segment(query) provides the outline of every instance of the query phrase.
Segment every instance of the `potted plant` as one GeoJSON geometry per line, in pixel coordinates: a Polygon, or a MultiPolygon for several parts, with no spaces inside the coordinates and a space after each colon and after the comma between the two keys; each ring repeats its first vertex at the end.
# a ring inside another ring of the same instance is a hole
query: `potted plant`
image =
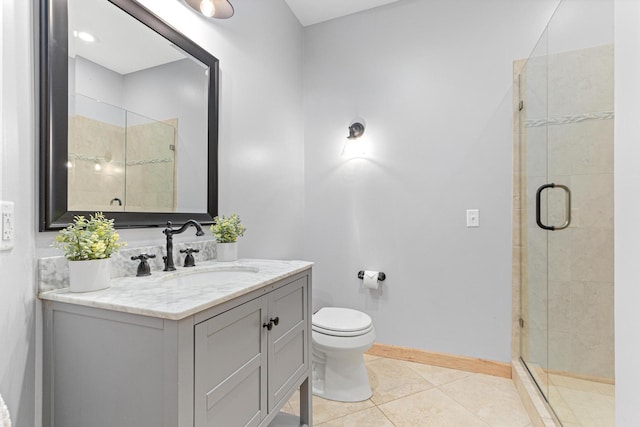
{"type": "Polygon", "coordinates": [[[229,217],[221,216],[214,217],[214,224],[212,224],[210,228],[212,233],[216,239],[216,251],[218,261],[234,261],[238,259],[237,238],[243,236],[246,229],[241,223],[240,217],[236,214],[234,214],[229,217]]]}
{"type": "Polygon", "coordinates": [[[119,242],[119,235],[114,228],[114,220],[105,218],[102,212],[97,212],[88,219],[83,216],[75,216],[73,222],[59,232],[51,246],[61,249],[65,252],[65,256],[69,261],[69,268],[70,290],[74,292],[85,292],[103,289],[109,287],[110,275],[109,260],[111,255],[119,250],[125,243],[119,242]]]}

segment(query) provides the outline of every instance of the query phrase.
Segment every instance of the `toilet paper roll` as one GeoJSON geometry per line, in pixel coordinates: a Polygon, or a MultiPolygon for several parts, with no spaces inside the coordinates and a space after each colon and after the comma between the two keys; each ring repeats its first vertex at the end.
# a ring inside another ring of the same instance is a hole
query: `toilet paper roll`
{"type": "Polygon", "coordinates": [[[378,279],[379,275],[379,271],[371,271],[365,270],[364,273],[363,281],[363,285],[365,288],[372,289],[378,289],[379,285],[378,279]]]}

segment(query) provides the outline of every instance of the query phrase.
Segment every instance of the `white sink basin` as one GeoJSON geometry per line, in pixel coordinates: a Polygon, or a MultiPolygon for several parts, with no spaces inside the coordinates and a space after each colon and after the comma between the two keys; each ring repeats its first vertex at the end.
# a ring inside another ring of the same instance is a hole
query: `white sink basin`
{"type": "Polygon", "coordinates": [[[198,269],[190,270],[182,270],[178,273],[172,274],[163,278],[161,282],[163,286],[170,286],[175,285],[179,286],[186,285],[217,285],[228,284],[240,281],[244,279],[249,278],[259,272],[259,268],[244,266],[230,266],[228,267],[218,266],[213,268],[202,270],[198,269]]]}

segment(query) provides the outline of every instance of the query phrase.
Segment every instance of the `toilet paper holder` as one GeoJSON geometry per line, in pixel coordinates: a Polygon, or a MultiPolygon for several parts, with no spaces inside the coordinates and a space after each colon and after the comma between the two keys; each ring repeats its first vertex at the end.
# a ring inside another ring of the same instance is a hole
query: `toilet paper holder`
{"type": "MultiPolygon", "coordinates": [[[[383,272],[379,272],[378,277],[378,281],[384,281],[386,278],[386,274],[383,272]]],[[[362,269],[360,272],[359,270],[357,277],[360,279],[364,279],[364,272],[362,269]]]]}

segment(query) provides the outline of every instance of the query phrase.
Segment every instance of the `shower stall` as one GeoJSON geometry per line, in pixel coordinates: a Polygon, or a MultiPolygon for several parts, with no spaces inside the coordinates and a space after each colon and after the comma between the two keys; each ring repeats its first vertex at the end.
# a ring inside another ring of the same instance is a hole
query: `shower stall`
{"type": "Polygon", "coordinates": [[[613,119],[613,0],[562,0],[529,58],[515,63],[514,223],[514,294],[519,295],[514,320],[514,357],[530,377],[555,422],[567,426],[614,426],[614,280],[613,119]]]}

